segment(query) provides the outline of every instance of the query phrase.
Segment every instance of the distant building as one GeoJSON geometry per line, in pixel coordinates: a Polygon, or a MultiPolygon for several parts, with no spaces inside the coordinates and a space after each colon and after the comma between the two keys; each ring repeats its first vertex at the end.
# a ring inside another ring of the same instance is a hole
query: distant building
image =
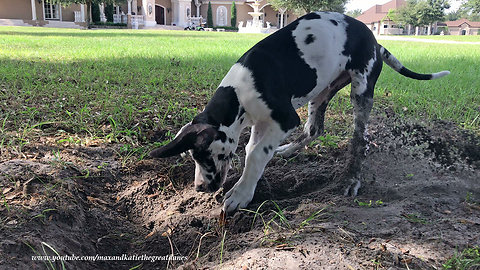
{"type": "Polygon", "coordinates": [[[387,15],[390,10],[395,10],[407,4],[405,0],[393,0],[383,5],[376,5],[370,8],[364,12],[359,16],[356,19],[362,22],[367,25],[372,32],[376,35],[394,35],[403,34],[404,30],[396,25],[387,15]]]}
{"type": "Polygon", "coordinates": [[[474,22],[470,21],[467,19],[462,19],[454,21],[449,21],[445,22],[445,24],[448,28],[448,33],[444,33],[446,34],[455,35],[479,35],[480,33],[480,22],[474,22]]]}
{"type": "MultiPolygon", "coordinates": [[[[182,27],[188,26],[193,22],[198,22],[201,17],[204,22],[207,16],[208,0],[127,0],[124,4],[115,7],[114,22],[126,23],[128,14],[132,15],[132,23],[139,27],[162,25],[172,25],[182,27]]],[[[77,28],[86,26],[86,4],[72,4],[66,7],[47,0],[0,0],[0,25],[21,25],[77,28]]],[[[254,10],[249,4],[255,1],[249,0],[211,0],[214,27],[231,27],[231,11],[232,1],[235,1],[237,9],[237,24],[232,27],[237,27],[239,23],[248,24],[253,18],[248,14],[254,10]]],[[[261,21],[265,26],[269,25],[273,28],[278,28],[286,25],[297,18],[291,11],[278,12],[274,10],[267,0],[260,0],[261,21]]],[[[101,20],[105,22],[104,6],[100,4],[101,20]]]]}
{"type": "Polygon", "coordinates": [[[85,20],[86,16],[86,9],[85,5],[79,4],[72,4],[67,7],[63,7],[57,4],[51,4],[50,2],[41,0],[0,0],[0,25],[38,26],[55,27],[81,28],[86,26],[85,20]]]}

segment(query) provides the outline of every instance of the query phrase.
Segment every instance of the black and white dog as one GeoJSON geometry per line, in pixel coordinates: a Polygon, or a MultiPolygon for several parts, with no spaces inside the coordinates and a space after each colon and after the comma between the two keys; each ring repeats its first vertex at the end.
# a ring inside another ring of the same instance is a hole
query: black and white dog
{"type": "Polygon", "coordinates": [[[243,174],[231,190],[227,192],[224,201],[223,210],[227,213],[246,207],[253,197],[255,189],[267,163],[275,153],[286,156],[290,155],[322,134],[324,127],[324,117],[328,102],[341,89],[351,82],[351,101],[354,107],[354,131],[351,149],[353,159],[349,162],[348,173],[348,184],[345,194],[355,196],[360,185],[358,174],[365,155],[367,123],[373,103],[374,87],[382,69],[383,61],[404,76],[420,80],[429,80],[449,75],[448,71],[431,74],[418,74],[407,69],[399,61],[377,42],[373,34],[363,23],[342,14],[330,12],[314,12],[302,17],[262,40],[245,53],[230,69],[204,110],[178,132],[174,140],[167,145],[151,152],[151,157],[168,157],[189,151],[195,162],[195,186],[197,191],[216,191],[225,181],[232,157],[237,148],[241,131],[248,126],[252,127],[249,141],[246,147],[246,158],[243,174]],[[300,119],[295,110],[308,102],[308,118],[302,135],[291,143],[279,146],[300,123],[300,119]]]}

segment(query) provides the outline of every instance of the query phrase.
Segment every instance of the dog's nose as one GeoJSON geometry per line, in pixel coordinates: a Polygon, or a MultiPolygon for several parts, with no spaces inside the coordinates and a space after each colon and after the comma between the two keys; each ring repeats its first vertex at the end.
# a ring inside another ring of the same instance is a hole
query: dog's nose
{"type": "Polygon", "coordinates": [[[206,186],[204,185],[197,185],[199,186],[195,186],[195,190],[198,192],[206,192],[207,190],[206,186]]]}

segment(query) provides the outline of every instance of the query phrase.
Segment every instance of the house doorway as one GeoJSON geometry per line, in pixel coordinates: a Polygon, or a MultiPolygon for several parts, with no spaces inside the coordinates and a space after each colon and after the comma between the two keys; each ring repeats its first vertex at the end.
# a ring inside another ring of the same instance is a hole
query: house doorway
{"type": "Polygon", "coordinates": [[[466,30],[464,29],[462,30],[461,31],[461,35],[466,35],[466,30]]]}
{"type": "Polygon", "coordinates": [[[155,19],[157,24],[163,25],[167,24],[165,22],[165,8],[161,6],[157,5],[155,5],[155,19]]]}

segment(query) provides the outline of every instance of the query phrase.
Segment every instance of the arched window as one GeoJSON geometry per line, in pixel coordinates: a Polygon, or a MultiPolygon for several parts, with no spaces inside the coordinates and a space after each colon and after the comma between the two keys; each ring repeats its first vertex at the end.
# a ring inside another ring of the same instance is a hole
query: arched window
{"type": "Polygon", "coordinates": [[[216,25],[219,26],[227,26],[227,21],[228,23],[227,16],[227,8],[224,6],[219,6],[216,11],[216,25]]]}

